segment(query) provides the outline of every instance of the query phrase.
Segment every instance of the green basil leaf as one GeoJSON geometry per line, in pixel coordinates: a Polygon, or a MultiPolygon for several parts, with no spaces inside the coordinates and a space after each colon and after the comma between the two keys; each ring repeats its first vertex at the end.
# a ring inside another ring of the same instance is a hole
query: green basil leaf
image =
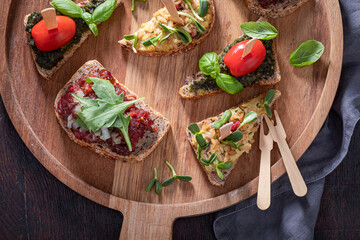
{"type": "Polygon", "coordinates": [[[224,162],[217,164],[217,168],[224,170],[226,170],[230,168],[231,168],[231,167],[233,163],[231,162],[224,162]]]}
{"type": "Polygon", "coordinates": [[[270,118],[272,118],[272,113],[269,105],[267,104],[264,105],[266,112],[267,116],[270,118]]]}
{"type": "Polygon", "coordinates": [[[310,65],[319,60],[323,53],[325,48],[321,42],[314,40],[308,40],[300,45],[290,56],[289,59],[289,63],[294,66],[297,67],[305,66],[306,65],[310,65]]]}
{"type": "Polygon", "coordinates": [[[125,117],[125,116],[122,115],[124,114],[120,114],[116,119],[114,123],[110,126],[112,127],[119,128],[122,133],[124,137],[126,143],[130,152],[132,151],[132,146],[129,135],[128,130],[128,129],[130,122],[130,116],[125,117]]]}
{"type": "Polygon", "coordinates": [[[74,2],[70,0],[54,0],[49,3],[54,7],[54,8],[63,14],[72,18],[82,18],[83,14],[83,10],[74,2]]]}
{"type": "Polygon", "coordinates": [[[274,38],[278,35],[278,31],[277,30],[274,26],[267,22],[247,22],[240,25],[240,26],[242,30],[246,35],[251,37],[254,38],[265,40],[269,40],[274,38]]]}
{"type": "Polygon", "coordinates": [[[207,147],[208,145],[208,144],[203,137],[202,134],[198,133],[196,135],[196,140],[201,148],[203,149],[207,147]]]}
{"type": "Polygon", "coordinates": [[[162,187],[166,187],[173,183],[173,182],[175,179],[175,177],[172,177],[168,179],[162,183],[162,187]]]}
{"type": "Polygon", "coordinates": [[[192,38],[190,34],[185,30],[181,29],[176,29],[176,32],[179,38],[186,44],[190,42],[192,42],[192,38]]]}
{"type": "Polygon", "coordinates": [[[162,193],[162,189],[161,185],[159,181],[156,181],[156,188],[155,189],[157,194],[160,195],[162,193]]]}
{"type": "Polygon", "coordinates": [[[241,127],[246,124],[250,123],[256,120],[257,120],[257,113],[253,111],[250,111],[250,112],[246,114],[243,121],[240,126],[241,127]]]}
{"type": "Polygon", "coordinates": [[[128,40],[132,40],[135,39],[135,35],[124,35],[124,39],[128,40]]]}
{"type": "Polygon", "coordinates": [[[200,160],[202,164],[206,165],[204,166],[209,166],[210,164],[210,162],[203,158],[200,159],[200,160]]]}
{"type": "Polygon", "coordinates": [[[191,181],[192,179],[192,177],[190,176],[176,176],[176,178],[182,181],[191,181]]]}
{"type": "Polygon", "coordinates": [[[116,6],[116,0],[106,0],[105,2],[101,4],[97,7],[95,9],[92,16],[93,16],[93,20],[96,24],[97,23],[103,22],[110,18],[116,6]]]}
{"type": "Polygon", "coordinates": [[[272,102],[275,95],[275,91],[276,90],[273,89],[269,90],[264,99],[264,103],[266,104],[270,104],[272,102]]]}
{"type": "Polygon", "coordinates": [[[220,72],[219,56],[214,52],[207,52],[209,53],[205,53],[199,61],[199,67],[202,72],[206,75],[210,75],[212,78],[216,78],[216,77],[220,72]]]}
{"type": "Polygon", "coordinates": [[[84,12],[82,17],[85,22],[89,25],[91,23],[93,23],[93,19],[91,14],[87,12],[84,12]]]}
{"type": "Polygon", "coordinates": [[[238,149],[237,145],[232,141],[228,140],[224,140],[226,141],[222,141],[219,143],[226,145],[228,145],[236,149],[238,149]]]}
{"type": "Polygon", "coordinates": [[[221,171],[218,167],[216,167],[216,171],[218,175],[221,180],[224,180],[224,177],[221,171]]]}
{"type": "Polygon", "coordinates": [[[98,35],[98,29],[96,24],[95,23],[91,23],[88,25],[93,34],[96,36],[98,35]]]}
{"type": "Polygon", "coordinates": [[[237,131],[239,130],[235,131],[228,136],[225,140],[229,141],[233,141],[234,143],[239,141],[243,138],[243,134],[239,131],[237,131]]]}
{"type": "Polygon", "coordinates": [[[92,87],[92,88],[97,96],[99,98],[103,101],[107,102],[108,103],[115,104],[123,102],[124,98],[124,94],[117,95],[115,91],[114,85],[109,81],[107,80],[94,77],[89,77],[86,82],[89,83],[94,83],[92,87]]]}
{"type": "Polygon", "coordinates": [[[199,127],[196,123],[193,123],[188,126],[188,130],[189,130],[194,134],[196,134],[200,132],[200,128],[199,127]]]}
{"type": "Polygon", "coordinates": [[[229,75],[221,73],[219,73],[216,78],[216,83],[219,87],[220,88],[226,92],[231,94],[235,94],[240,92],[244,89],[242,84],[237,80],[233,77],[229,75]]]}
{"type": "Polygon", "coordinates": [[[145,191],[148,192],[149,192],[154,185],[156,181],[156,179],[153,179],[148,185],[145,191]]]}

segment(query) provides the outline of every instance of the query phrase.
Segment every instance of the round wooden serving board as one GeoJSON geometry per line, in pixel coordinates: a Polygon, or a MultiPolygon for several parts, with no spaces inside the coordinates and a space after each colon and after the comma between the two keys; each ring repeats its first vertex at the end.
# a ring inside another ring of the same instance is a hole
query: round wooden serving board
{"type": "MultiPolygon", "coordinates": [[[[7,1],[1,7],[1,39],[0,43],[1,95],[13,123],[25,143],[42,164],[56,177],[75,191],[100,204],[122,212],[124,216],[120,239],[170,239],[172,235],[172,224],[176,218],[206,213],[224,208],[250,197],[257,192],[259,164],[258,133],[252,151],[241,158],[232,172],[225,187],[221,189],[210,185],[186,138],[185,131],[189,124],[217,114],[245,100],[268,90],[269,88],[252,87],[236,95],[221,94],[194,101],[182,100],[178,94],[178,89],[184,82],[185,77],[198,71],[198,61],[203,54],[210,51],[218,52],[240,34],[240,24],[250,20],[255,21],[258,17],[251,14],[242,0],[215,0],[217,18],[213,31],[203,43],[188,53],[158,58],[139,56],[121,49],[117,42],[125,34],[133,33],[141,23],[150,19],[153,12],[162,7],[161,0],[152,0],[145,3],[137,2],[135,12],[130,11],[131,0],[126,0],[115,11],[110,20],[100,25],[98,37],[91,36],[49,82],[42,78],[37,72],[28,47],[22,19],[28,13],[49,7],[49,0],[7,1]],[[56,94],[83,63],[96,58],[119,80],[140,96],[145,97],[148,104],[168,118],[172,125],[171,130],[156,149],[144,162],[137,164],[108,160],[72,142],[61,128],[55,117],[53,105],[56,94]],[[145,192],[146,186],[153,177],[153,168],[157,167],[160,179],[164,180],[171,176],[171,172],[165,165],[166,160],[171,162],[179,174],[191,175],[194,179],[189,183],[177,182],[164,189],[161,197],[153,191],[145,192]]],[[[279,34],[276,40],[282,79],[275,87],[283,93],[275,106],[282,119],[294,157],[298,160],[314,139],[325,119],[335,96],[341,70],[343,46],[341,14],[338,1],[311,0],[293,14],[271,22],[277,27],[279,34]],[[287,63],[290,53],[303,42],[310,39],[320,40],[325,46],[325,52],[319,61],[311,66],[296,68],[287,63]]],[[[272,182],[283,175],[285,170],[276,145],[272,153],[272,182]]]]}

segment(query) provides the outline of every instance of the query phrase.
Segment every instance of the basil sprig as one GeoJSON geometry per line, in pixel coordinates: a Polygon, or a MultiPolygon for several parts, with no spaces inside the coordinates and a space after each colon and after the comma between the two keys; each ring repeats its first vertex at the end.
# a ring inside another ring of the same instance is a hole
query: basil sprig
{"type": "Polygon", "coordinates": [[[200,129],[196,123],[193,123],[189,125],[188,130],[189,130],[195,135],[196,139],[197,142],[201,149],[203,149],[207,147],[209,145],[204,138],[200,132],[200,129]]]}
{"type": "Polygon", "coordinates": [[[98,78],[91,77],[85,82],[90,83],[94,83],[92,88],[98,98],[96,99],[91,99],[88,97],[82,97],[72,94],[81,104],[81,111],[77,114],[78,118],[76,122],[81,126],[92,132],[97,132],[101,127],[106,128],[115,127],[121,130],[130,152],[133,151],[128,132],[128,128],[130,121],[130,116],[125,117],[123,114],[130,106],[139,101],[145,98],[138,99],[131,101],[124,101],[124,94],[117,95],[114,86],[110,81],[98,78]]]}
{"type": "Polygon", "coordinates": [[[274,26],[267,22],[247,22],[240,25],[240,26],[242,30],[246,35],[251,37],[254,38],[265,40],[269,40],[274,38],[278,35],[278,31],[277,30],[274,26]]]}
{"type": "Polygon", "coordinates": [[[113,12],[116,6],[116,0],[107,0],[103,3],[96,7],[92,15],[88,12],[84,12],[82,8],[72,1],[70,0],[54,0],[49,3],[54,7],[54,8],[63,14],[72,18],[81,18],[85,21],[89,28],[93,33],[96,37],[98,34],[98,29],[96,23],[104,22],[109,19],[113,12]]]}
{"type": "Polygon", "coordinates": [[[157,175],[157,170],[158,169],[154,168],[154,179],[152,180],[151,181],[148,185],[146,189],[146,193],[147,191],[148,193],[155,184],[155,191],[159,196],[162,192],[162,189],[161,184],[158,180],[157,175]]]}
{"type": "Polygon", "coordinates": [[[230,75],[225,74],[220,72],[219,56],[214,52],[209,52],[205,54],[204,54],[202,58],[199,60],[199,67],[203,74],[208,75],[216,80],[216,84],[219,85],[217,86],[226,92],[231,94],[235,94],[242,91],[243,90],[243,86],[237,79],[230,75]]]}
{"type": "Polygon", "coordinates": [[[184,0],[184,1],[188,6],[192,12],[196,19],[198,19],[200,21],[204,21],[194,10],[192,6],[191,0],[184,0]]]}
{"type": "Polygon", "coordinates": [[[217,155],[214,153],[212,153],[209,159],[210,160],[207,160],[203,158],[201,158],[201,163],[205,165],[205,166],[209,166],[214,163],[215,163],[215,165],[216,171],[218,175],[221,180],[224,180],[224,177],[222,172],[221,171],[221,170],[225,170],[229,169],[232,165],[234,163],[230,162],[219,162],[218,158],[217,160],[217,155]]]}
{"type": "Polygon", "coordinates": [[[173,176],[162,183],[162,187],[166,187],[173,183],[174,180],[177,179],[183,181],[191,181],[192,179],[192,177],[191,176],[177,175],[172,165],[167,161],[166,162],[166,163],[171,170],[173,175],[173,176]]]}
{"type": "MultiPolygon", "coordinates": [[[[134,11],[135,9],[135,0],[132,0],[131,11],[134,11]]],[[[145,2],[148,0],[138,0],[137,1],[145,2]]]]}
{"type": "Polygon", "coordinates": [[[264,104],[263,104],[258,107],[263,108],[265,108],[266,112],[266,113],[271,119],[272,115],[272,114],[270,106],[269,106],[272,102],[275,95],[275,90],[271,89],[272,90],[269,90],[264,99],[264,104]]]}
{"type": "Polygon", "coordinates": [[[296,67],[300,67],[313,64],[315,62],[319,60],[322,55],[324,51],[324,46],[321,42],[314,40],[308,40],[300,45],[290,56],[289,59],[289,63],[292,65],[296,67]]]}
{"type": "Polygon", "coordinates": [[[257,113],[253,111],[250,111],[250,112],[246,114],[243,121],[240,126],[240,127],[244,126],[244,125],[255,121],[256,119],[257,121],[257,113]]]}
{"type": "Polygon", "coordinates": [[[220,120],[213,122],[212,125],[215,129],[219,129],[221,127],[226,123],[227,123],[232,115],[232,112],[230,110],[226,110],[222,116],[220,120]]]}

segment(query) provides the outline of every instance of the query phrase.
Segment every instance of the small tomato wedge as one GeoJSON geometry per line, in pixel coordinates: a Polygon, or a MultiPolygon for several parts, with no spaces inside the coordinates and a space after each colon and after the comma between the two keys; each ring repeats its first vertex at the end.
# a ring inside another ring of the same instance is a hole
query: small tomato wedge
{"type": "Polygon", "coordinates": [[[33,27],[31,32],[33,39],[34,37],[35,44],[38,49],[42,51],[52,51],[60,48],[70,41],[74,36],[76,32],[76,25],[73,19],[65,16],[56,16],[57,24],[58,24],[58,28],[51,30],[47,30],[44,19],[42,20],[33,27]]]}
{"type": "Polygon", "coordinates": [[[250,73],[254,71],[261,65],[265,58],[266,50],[263,44],[260,40],[256,40],[256,41],[250,53],[243,58],[242,57],[246,43],[250,40],[246,40],[236,44],[227,53],[224,58],[224,62],[229,69],[232,75],[236,77],[243,76],[250,73]]]}

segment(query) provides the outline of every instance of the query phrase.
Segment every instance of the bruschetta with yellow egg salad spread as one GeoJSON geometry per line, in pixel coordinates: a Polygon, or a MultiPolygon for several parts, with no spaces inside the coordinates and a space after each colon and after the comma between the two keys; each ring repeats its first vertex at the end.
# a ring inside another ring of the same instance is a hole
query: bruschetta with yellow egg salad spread
{"type": "Polygon", "coordinates": [[[213,28],[215,19],[215,8],[213,0],[176,0],[175,2],[177,11],[182,23],[177,23],[173,21],[168,10],[163,8],[154,13],[151,20],[142,24],[139,30],[134,33],[129,35],[125,35],[123,39],[119,41],[120,45],[126,49],[134,51],[136,53],[149,56],[158,56],[173,55],[177,53],[188,51],[203,41],[213,28]]]}
{"type": "Polygon", "coordinates": [[[206,53],[199,61],[200,72],[186,79],[186,84],[180,88],[179,93],[183,99],[194,99],[218,93],[224,91],[231,94],[235,94],[242,91],[245,87],[253,85],[273,85],[281,80],[274,39],[278,33],[275,27],[260,18],[257,22],[249,22],[241,24],[241,28],[244,34],[225,47],[220,56],[213,52],[206,53]]]}
{"type": "Polygon", "coordinates": [[[166,118],[146,104],[143,100],[125,86],[120,83],[95,59],[84,64],[72,77],[64,87],[58,94],[55,101],[55,110],[56,116],[61,126],[72,140],[82,146],[85,146],[107,158],[118,160],[134,162],[138,162],[143,160],[153,151],[170,128],[169,122],[166,118]]]}
{"type": "Polygon", "coordinates": [[[75,51],[88,37],[92,32],[96,37],[99,31],[96,25],[109,19],[115,9],[119,4],[121,0],[86,0],[77,4],[70,0],[54,0],[49,3],[56,9],[56,17],[57,27],[53,29],[48,30],[42,15],[40,12],[34,12],[25,16],[24,21],[25,29],[28,39],[28,43],[31,48],[31,53],[38,71],[45,79],[50,79],[55,72],[73,55],[75,51]]]}
{"type": "Polygon", "coordinates": [[[187,136],[200,164],[203,168],[211,184],[219,187],[223,187],[231,171],[235,166],[236,163],[243,153],[247,153],[251,150],[254,139],[254,135],[257,131],[265,114],[272,116],[270,108],[280,95],[280,91],[276,90],[270,90],[270,91],[236,107],[229,109],[215,117],[211,117],[200,122],[189,125],[187,132],[187,136]]]}

